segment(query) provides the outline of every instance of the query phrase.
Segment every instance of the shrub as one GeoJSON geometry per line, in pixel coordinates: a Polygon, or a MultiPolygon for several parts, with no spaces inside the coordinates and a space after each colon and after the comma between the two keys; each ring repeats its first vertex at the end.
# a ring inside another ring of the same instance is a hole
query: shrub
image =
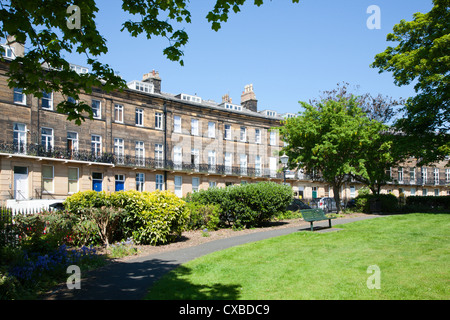
{"type": "Polygon", "coordinates": [[[285,210],[288,204],[292,201],[293,195],[291,188],[285,185],[277,184],[273,182],[263,182],[259,183],[230,186],[225,188],[213,188],[206,190],[202,190],[193,194],[188,197],[188,201],[204,204],[216,204],[220,205],[222,211],[220,215],[221,223],[231,225],[232,223],[234,227],[254,227],[259,226],[268,221],[276,214],[285,210]]]}
{"type": "Polygon", "coordinates": [[[206,228],[210,230],[217,230],[220,226],[220,219],[221,209],[219,205],[215,204],[202,204],[195,202],[189,202],[186,204],[189,215],[187,220],[185,230],[197,230],[201,229],[206,228]]]}
{"type": "Polygon", "coordinates": [[[379,211],[387,213],[394,212],[398,211],[398,199],[392,194],[382,194],[378,195],[370,194],[359,195],[356,199],[356,206],[357,210],[366,213],[376,212],[379,211]]]}
{"type": "Polygon", "coordinates": [[[404,212],[450,212],[450,196],[410,196],[406,198],[406,205],[402,208],[404,212]]]}

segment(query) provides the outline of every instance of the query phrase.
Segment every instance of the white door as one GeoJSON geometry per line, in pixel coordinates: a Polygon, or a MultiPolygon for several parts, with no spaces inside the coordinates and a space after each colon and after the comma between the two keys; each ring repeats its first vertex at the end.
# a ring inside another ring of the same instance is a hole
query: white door
{"type": "Polygon", "coordinates": [[[26,167],[19,167],[15,166],[14,169],[14,196],[16,200],[24,200],[28,199],[28,168],[26,167]]]}
{"type": "Polygon", "coordinates": [[[180,176],[175,176],[174,178],[175,190],[175,194],[176,196],[181,198],[182,196],[182,177],[180,176]]]}

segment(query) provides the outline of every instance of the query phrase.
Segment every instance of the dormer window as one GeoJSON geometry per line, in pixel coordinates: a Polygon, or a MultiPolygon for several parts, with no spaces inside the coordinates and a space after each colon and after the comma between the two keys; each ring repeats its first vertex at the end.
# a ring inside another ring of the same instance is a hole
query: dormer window
{"type": "Polygon", "coordinates": [[[11,59],[15,59],[15,53],[14,48],[6,45],[1,45],[3,49],[3,54],[2,52],[3,57],[5,57],[11,59]]]}
{"type": "Polygon", "coordinates": [[[151,83],[144,82],[138,81],[133,81],[127,84],[127,85],[129,89],[131,89],[147,93],[154,93],[154,85],[151,83]]]}

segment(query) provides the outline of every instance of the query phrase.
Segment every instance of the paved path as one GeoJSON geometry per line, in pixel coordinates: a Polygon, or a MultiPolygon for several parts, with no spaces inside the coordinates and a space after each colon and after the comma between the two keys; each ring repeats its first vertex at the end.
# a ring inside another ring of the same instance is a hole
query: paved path
{"type": "MultiPolygon", "coordinates": [[[[122,262],[115,262],[108,265],[101,269],[90,272],[88,277],[83,279],[81,283],[81,289],[77,290],[68,290],[65,285],[49,295],[44,296],[43,299],[68,300],[141,300],[146,294],[148,289],[156,280],[169,271],[184,263],[204,255],[238,245],[258,241],[269,238],[288,234],[299,231],[305,231],[310,230],[309,224],[304,227],[283,228],[253,233],[211,241],[200,245],[151,255],[141,256],[122,262]]],[[[333,226],[340,224],[371,218],[380,217],[375,215],[361,217],[337,219],[333,220],[333,226]]],[[[324,227],[328,226],[328,221],[320,222],[314,224],[315,227],[324,227]]],[[[333,229],[324,229],[320,232],[333,231],[333,229]]]]}

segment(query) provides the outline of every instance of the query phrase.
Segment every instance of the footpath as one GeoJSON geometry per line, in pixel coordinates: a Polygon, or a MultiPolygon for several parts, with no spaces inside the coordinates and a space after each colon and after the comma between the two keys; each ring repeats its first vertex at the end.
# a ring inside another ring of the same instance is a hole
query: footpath
{"type": "MultiPolygon", "coordinates": [[[[170,251],[146,255],[141,255],[119,262],[112,262],[98,270],[94,270],[82,277],[80,289],[73,289],[69,290],[65,284],[42,296],[42,300],[141,300],[155,281],[168,272],[184,263],[207,254],[235,246],[301,231],[310,232],[309,222],[301,226],[282,228],[257,232],[215,240],[198,245],[170,251]]],[[[333,219],[333,228],[323,228],[328,226],[328,221],[314,222],[314,228],[318,227],[317,232],[330,232],[340,230],[334,227],[340,224],[379,217],[377,214],[357,217],[333,219]]]]}

